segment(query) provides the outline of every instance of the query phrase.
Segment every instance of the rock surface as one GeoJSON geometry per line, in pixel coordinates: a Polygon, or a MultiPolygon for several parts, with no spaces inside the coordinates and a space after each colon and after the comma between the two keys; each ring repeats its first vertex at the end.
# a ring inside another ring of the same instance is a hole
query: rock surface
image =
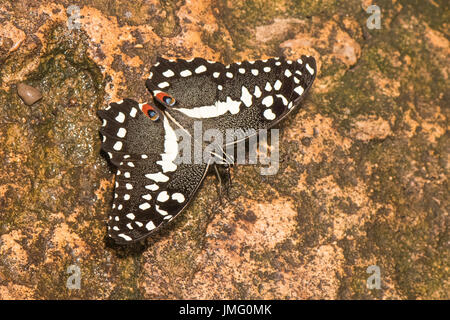
{"type": "Polygon", "coordinates": [[[447,1],[377,1],[382,11],[380,29],[367,29],[369,1],[293,0],[108,1],[104,0],[62,1],[4,0],[0,2],[0,197],[0,299],[99,299],[252,298],[299,299],[448,299],[450,290],[448,213],[449,137],[449,10],[447,1]],[[99,152],[100,147],[98,110],[126,96],[143,102],[150,97],[143,83],[156,56],[188,58],[198,56],[227,63],[283,55],[293,59],[303,54],[314,55],[318,63],[318,77],[302,108],[283,123],[280,138],[280,170],[275,176],[260,176],[260,166],[240,166],[232,169],[234,183],[228,197],[219,202],[214,175],[207,178],[192,205],[172,224],[143,243],[127,248],[117,247],[106,240],[106,216],[112,200],[113,172],[99,152]],[[41,90],[44,98],[28,108],[14,90],[21,81],[41,90]],[[381,289],[367,289],[368,266],[377,265],[381,272],[381,289]],[[66,286],[71,264],[80,268],[81,289],[70,289],[66,286]]]}

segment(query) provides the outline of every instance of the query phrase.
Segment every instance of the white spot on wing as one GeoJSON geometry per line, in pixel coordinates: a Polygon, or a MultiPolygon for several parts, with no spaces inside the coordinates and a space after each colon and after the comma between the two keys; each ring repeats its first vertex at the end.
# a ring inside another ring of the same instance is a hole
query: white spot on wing
{"type": "Polygon", "coordinates": [[[267,91],[271,91],[272,89],[272,87],[268,81],[265,86],[265,90],[267,91]]]}
{"type": "Polygon", "coordinates": [[[255,86],[254,96],[258,98],[261,97],[262,92],[261,91],[259,87],[257,86],[255,86]]]}
{"type": "Polygon", "coordinates": [[[245,86],[242,86],[241,102],[242,101],[248,108],[252,103],[252,96],[249,92],[245,86]]]}
{"type": "Polygon", "coordinates": [[[150,208],[151,207],[149,203],[146,202],[140,205],[139,206],[140,209],[142,210],[146,210],[150,208]]]}
{"type": "Polygon", "coordinates": [[[164,216],[165,216],[169,213],[168,212],[159,208],[159,205],[155,205],[155,208],[157,212],[164,216]]]}
{"type": "Polygon", "coordinates": [[[137,109],[133,107],[130,112],[130,116],[134,118],[135,117],[137,113],[137,109]]]}
{"type": "Polygon", "coordinates": [[[147,195],[142,195],[142,198],[149,201],[149,200],[153,199],[152,198],[150,194],[145,194],[147,195]]]}
{"type": "Polygon", "coordinates": [[[184,70],[180,72],[180,75],[183,77],[187,77],[193,74],[192,73],[190,70],[189,70],[184,70]]]}
{"type": "Polygon", "coordinates": [[[277,94],[276,96],[282,99],[283,104],[286,106],[288,104],[288,100],[286,99],[284,95],[280,94],[277,94]]]}
{"type": "Polygon", "coordinates": [[[309,66],[309,64],[306,64],[306,68],[311,75],[315,74],[314,73],[314,69],[309,66]]]}
{"type": "Polygon", "coordinates": [[[121,138],[124,138],[126,134],[126,132],[127,132],[125,128],[120,128],[117,133],[117,136],[121,138]]]}
{"type": "Polygon", "coordinates": [[[216,101],[214,105],[197,107],[189,109],[190,108],[173,108],[173,110],[179,111],[192,118],[208,118],[217,117],[226,113],[226,112],[230,112],[231,114],[235,114],[239,112],[239,107],[242,102],[233,100],[229,97],[227,97],[226,101],[222,102],[223,101],[216,101]]]}
{"type": "Polygon", "coordinates": [[[278,89],[279,91],[282,85],[282,82],[280,80],[276,80],[276,81],[274,85],[274,89],[278,91],[278,89]]]}
{"type": "Polygon", "coordinates": [[[207,70],[206,66],[202,65],[201,65],[195,69],[195,73],[199,74],[200,73],[205,72],[207,70]]]}
{"type": "Polygon", "coordinates": [[[169,177],[160,172],[156,173],[150,174],[145,174],[145,177],[152,180],[156,182],[167,182],[169,179],[169,177]]]}
{"type": "Polygon", "coordinates": [[[268,107],[270,107],[273,103],[273,98],[272,96],[268,96],[266,97],[262,100],[262,104],[268,107]]]}
{"type": "Polygon", "coordinates": [[[167,82],[161,82],[163,83],[159,83],[158,86],[160,88],[164,88],[169,86],[169,83],[167,82]]]}
{"type": "Polygon", "coordinates": [[[175,160],[178,152],[178,145],[177,138],[175,132],[170,125],[167,117],[164,118],[164,128],[165,132],[164,143],[164,153],[161,154],[162,160],[155,162],[162,167],[163,172],[170,172],[174,171],[178,168],[173,161],[175,160]]]}
{"type": "Polygon", "coordinates": [[[153,222],[151,221],[150,221],[145,225],[147,226],[145,226],[147,230],[151,231],[151,230],[155,229],[155,226],[153,222]]]}
{"type": "Polygon", "coordinates": [[[185,198],[183,194],[179,193],[175,193],[171,195],[172,199],[178,201],[179,203],[183,203],[185,200],[185,198]]]}
{"type": "Polygon", "coordinates": [[[168,78],[174,76],[174,72],[171,70],[169,69],[161,74],[165,75],[164,76],[168,78]]]}
{"type": "Polygon", "coordinates": [[[303,87],[299,86],[294,89],[294,90],[297,94],[302,95],[304,91],[303,87]]]}
{"type": "Polygon", "coordinates": [[[286,69],[284,73],[284,74],[286,77],[290,77],[292,74],[289,69],[286,69]]]}
{"type": "Polygon", "coordinates": [[[260,72],[256,69],[252,69],[251,72],[254,76],[257,76],[259,73],[260,72]]]}
{"type": "Polygon", "coordinates": [[[113,149],[117,151],[118,151],[122,149],[122,145],[123,145],[121,141],[118,141],[114,144],[113,149]]]}
{"type": "Polygon", "coordinates": [[[144,187],[148,190],[155,191],[159,189],[159,186],[155,184],[150,184],[152,185],[147,185],[144,187]]]}
{"type": "Polygon", "coordinates": [[[169,199],[169,195],[168,195],[167,191],[163,191],[159,193],[157,197],[157,201],[161,202],[165,202],[169,199]]]}
{"type": "Polygon", "coordinates": [[[119,113],[116,117],[115,120],[119,122],[119,123],[123,123],[125,119],[125,117],[124,113],[120,112],[119,113]]]}
{"type": "Polygon", "coordinates": [[[127,241],[131,241],[132,239],[132,238],[122,233],[117,235],[120,237],[121,237],[127,241]]]}
{"type": "Polygon", "coordinates": [[[274,120],[276,116],[272,111],[271,109],[266,109],[263,114],[266,119],[269,120],[274,120]]]}

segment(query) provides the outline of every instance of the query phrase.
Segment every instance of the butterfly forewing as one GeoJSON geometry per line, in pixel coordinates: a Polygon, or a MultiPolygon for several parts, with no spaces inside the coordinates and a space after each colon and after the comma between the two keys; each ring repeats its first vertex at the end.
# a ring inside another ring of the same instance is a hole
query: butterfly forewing
{"type": "Polygon", "coordinates": [[[269,128],[286,116],[300,101],[309,89],[316,75],[316,66],[314,58],[303,56],[297,60],[287,60],[283,58],[275,58],[264,60],[237,62],[226,66],[220,63],[197,58],[189,61],[179,59],[175,61],[160,59],[158,63],[152,67],[150,76],[146,83],[153,94],[164,91],[174,97],[177,103],[166,110],[179,123],[184,127],[191,128],[194,121],[201,120],[205,131],[212,128],[224,131],[229,128],[240,128],[244,130],[269,128]]]}

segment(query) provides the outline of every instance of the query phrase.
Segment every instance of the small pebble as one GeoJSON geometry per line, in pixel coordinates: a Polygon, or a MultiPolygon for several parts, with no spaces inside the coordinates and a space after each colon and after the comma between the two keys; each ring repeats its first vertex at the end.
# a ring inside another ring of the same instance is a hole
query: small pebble
{"type": "Polygon", "coordinates": [[[37,89],[23,83],[21,83],[17,85],[17,90],[18,94],[25,104],[30,106],[42,98],[42,96],[41,92],[37,89]]]}
{"type": "Polygon", "coordinates": [[[69,106],[74,107],[72,106],[76,106],[78,103],[77,99],[72,97],[72,98],[69,99],[69,106]]]}
{"type": "Polygon", "coordinates": [[[305,137],[301,139],[301,142],[304,146],[309,147],[311,144],[312,140],[313,139],[309,137],[305,137]]]}

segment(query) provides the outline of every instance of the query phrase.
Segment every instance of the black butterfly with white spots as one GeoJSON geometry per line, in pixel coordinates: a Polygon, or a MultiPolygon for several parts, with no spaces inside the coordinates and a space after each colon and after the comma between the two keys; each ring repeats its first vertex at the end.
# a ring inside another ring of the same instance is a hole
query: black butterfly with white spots
{"type": "Polygon", "coordinates": [[[117,103],[111,103],[107,109],[97,112],[103,122],[100,132],[103,138],[102,149],[107,153],[112,164],[117,167],[113,205],[108,224],[108,235],[120,244],[133,242],[144,238],[167,223],[183,210],[193,198],[208,170],[210,163],[180,163],[176,161],[180,151],[177,130],[183,130],[186,135],[193,136],[195,121],[202,121],[202,130],[215,129],[225,133],[227,129],[257,130],[270,128],[280,121],[298,105],[310,88],[316,76],[316,63],[313,57],[302,56],[299,60],[287,60],[281,57],[264,60],[238,62],[228,65],[199,58],[170,60],[160,58],[151,69],[146,85],[153,97],[152,102],[140,104],[134,100],[126,99],[117,103]]]}

